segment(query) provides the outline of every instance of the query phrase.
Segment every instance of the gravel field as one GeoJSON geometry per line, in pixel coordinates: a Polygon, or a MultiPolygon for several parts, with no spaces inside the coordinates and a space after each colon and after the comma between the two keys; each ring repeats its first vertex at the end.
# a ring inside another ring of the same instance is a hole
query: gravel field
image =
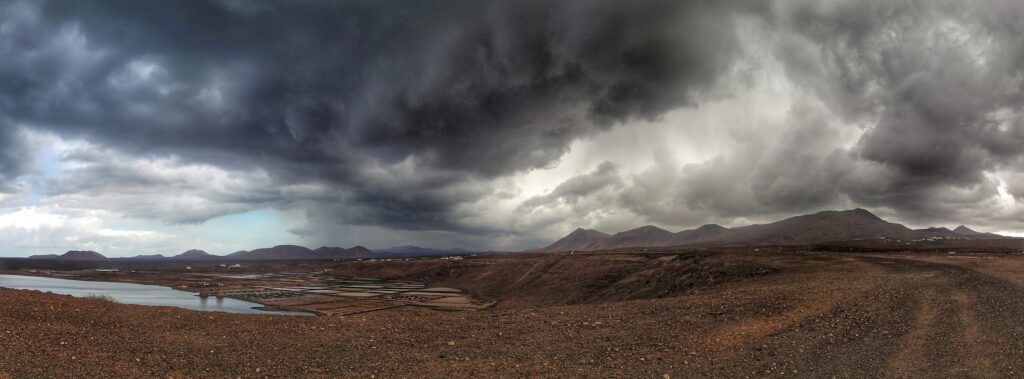
{"type": "MultiPolygon", "coordinates": [[[[409,307],[351,316],[294,317],[193,312],[174,308],[137,306],[27,291],[0,289],[0,377],[409,377],[818,377],[1015,377],[1024,375],[1024,260],[1018,256],[947,256],[903,254],[850,255],[833,253],[752,254],[725,252],[690,256],[619,255],[504,257],[468,268],[441,270],[453,276],[438,281],[458,285],[479,295],[502,294],[504,302],[486,311],[445,312],[409,307]],[[604,260],[624,259],[629,270],[610,274],[604,260]],[[631,299],[625,289],[661,288],[631,299]],[[510,264],[525,270],[517,282],[498,273],[517,273],[510,264]],[[574,265],[596,272],[594,278],[568,269],[574,265]],[[472,284],[482,275],[496,277],[489,283],[472,284]]],[[[391,272],[393,276],[423,277],[424,271],[391,272]]],[[[336,270],[382,271],[351,265],[336,270]]]]}

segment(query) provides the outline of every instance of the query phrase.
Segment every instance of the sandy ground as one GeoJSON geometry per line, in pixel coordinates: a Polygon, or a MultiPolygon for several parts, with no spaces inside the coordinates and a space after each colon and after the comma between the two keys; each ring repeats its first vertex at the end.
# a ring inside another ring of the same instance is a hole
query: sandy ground
{"type": "Polygon", "coordinates": [[[338,274],[368,273],[458,285],[480,297],[501,297],[499,305],[485,311],[443,312],[420,308],[402,308],[353,316],[292,317],[193,312],[171,308],[134,306],[34,292],[0,289],[0,377],[462,377],[852,377],[1018,377],[1024,373],[1024,257],[1007,255],[953,256],[910,254],[855,255],[827,253],[748,254],[735,252],[711,254],[511,257],[443,265],[430,262],[334,267],[338,274]]]}

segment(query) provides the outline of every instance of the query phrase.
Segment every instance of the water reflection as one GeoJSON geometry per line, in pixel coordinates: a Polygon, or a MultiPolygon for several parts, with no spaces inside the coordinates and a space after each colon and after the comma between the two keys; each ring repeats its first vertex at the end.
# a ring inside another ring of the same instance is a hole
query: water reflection
{"type": "Polygon", "coordinates": [[[301,312],[268,311],[257,309],[261,304],[226,298],[213,298],[214,302],[210,302],[211,298],[202,298],[192,293],[159,286],[124,283],[84,281],[13,275],[0,275],[0,287],[16,289],[36,290],[80,297],[91,297],[98,296],[109,297],[119,303],[156,306],[170,306],[199,311],[216,311],[247,314],[299,315],[308,316],[312,314],[301,312]]]}

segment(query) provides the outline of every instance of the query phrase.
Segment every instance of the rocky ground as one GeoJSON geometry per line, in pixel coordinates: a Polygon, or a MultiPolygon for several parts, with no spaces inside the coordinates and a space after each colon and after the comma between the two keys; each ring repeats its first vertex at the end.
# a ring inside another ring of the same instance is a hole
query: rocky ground
{"type": "Polygon", "coordinates": [[[384,277],[434,278],[482,296],[501,296],[499,305],[486,311],[440,312],[417,308],[403,308],[354,316],[292,317],[193,312],[171,308],[134,306],[34,292],[0,289],[0,377],[468,377],[1016,377],[1024,374],[1024,257],[1018,255],[948,256],[929,254],[881,254],[706,252],[671,254],[637,254],[484,258],[466,263],[406,262],[368,266],[346,264],[332,268],[340,274],[371,273],[384,277]]]}

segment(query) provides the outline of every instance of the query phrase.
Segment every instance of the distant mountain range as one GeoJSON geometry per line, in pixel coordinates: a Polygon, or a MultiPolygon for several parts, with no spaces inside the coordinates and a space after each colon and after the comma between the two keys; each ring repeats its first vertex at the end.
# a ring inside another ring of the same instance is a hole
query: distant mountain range
{"type": "Polygon", "coordinates": [[[93,251],[69,251],[61,255],[52,254],[46,255],[36,255],[28,257],[31,259],[54,259],[80,261],[93,261],[107,259],[102,255],[93,251]]]}
{"type": "Polygon", "coordinates": [[[408,246],[401,246],[384,249],[379,249],[372,251],[375,253],[396,256],[416,255],[420,256],[443,255],[472,253],[467,249],[457,248],[441,249],[420,247],[406,245],[408,246]]]}
{"type": "MultiPolygon", "coordinates": [[[[161,255],[140,255],[129,258],[112,258],[117,259],[147,261],[171,261],[175,260],[188,261],[221,259],[240,260],[305,260],[328,259],[361,259],[444,255],[469,253],[468,250],[455,248],[451,249],[436,249],[413,246],[404,246],[374,251],[362,246],[356,246],[351,248],[333,247],[324,246],[316,249],[310,249],[302,246],[292,245],[281,245],[273,247],[257,249],[250,251],[240,251],[223,256],[213,255],[201,250],[188,250],[178,255],[169,257],[161,255]]],[[[70,251],[61,255],[53,254],[29,256],[30,259],[44,259],[90,261],[110,259],[101,254],[91,251],[70,251]]]]}
{"type": "Polygon", "coordinates": [[[256,260],[297,260],[320,259],[356,259],[373,258],[372,252],[368,249],[362,246],[357,246],[347,249],[339,247],[322,247],[312,250],[302,246],[292,245],[280,245],[275,247],[258,249],[250,251],[241,251],[233,253],[227,256],[233,259],[256,260]]]}
{"type": "MultiPolygon", "coordinates": [[[[771,223],[728,228],[713,224],[704,225],[695,229],[673,232],[649,225],[613,234],[579,228],[552,244],[535,251],[591,251],[635,247],[653,247],[699,245],[799,245],[881,238],[906,240],[945,239],[1004,239],[1011,238],[991,233],[981,233],[962,225],[952,230],[942,227],[913,230],[900,224],[887,222],[863,208],[843,211],[827,211],[794,217],[771,223]]],[[[470,250],[458,248],[441,249],[412,246],[403,246],[374,250],[359,246],[348,248],[325,246],[315,249],[294,245],[281,245],[249,251],[240,251],[224,256],[213,255],[201,250],[189,250],[173,257],[158,255],[142,255],[130,258],[117,258],[132,260],[178,260],[187,261],[217,259],[244,260],[305,260],[328,259],[360,259],[456,255],[469,254],[470,250]]],[[[105,256],[93,251],[70,251],[64,254],[35,255],[28,258],[85,261],[105,260],[105,256]]]]}
{"type": "Polygon", "coordinates": [[[362,246],[356,246],[352,248],[346,249],[338,247],[328,247],[324,246],[314,250],[314,253],[318,254],[321,256],[336,259],[361,259],[374,258],[374,252],[367,248],[362,246]]]}
{"type": "Polygon", "coordinates": [[[594,230],[580,228],[539,251],[589,251],[633,247],[647,247],[697,245],[798,245],[884,237],[890,239],[918,239],[937,238],[982,239],[1009,238],[997,234],[976,232],[962,225],[953,230],[945,228],[910,229],[900,224],[890,223],[863,209],[841,211],[827,211],[794,217],[772,223],[729,228],[711,224],[675,233],[649,225],[614,234],[609,234],[594,230]]]}

